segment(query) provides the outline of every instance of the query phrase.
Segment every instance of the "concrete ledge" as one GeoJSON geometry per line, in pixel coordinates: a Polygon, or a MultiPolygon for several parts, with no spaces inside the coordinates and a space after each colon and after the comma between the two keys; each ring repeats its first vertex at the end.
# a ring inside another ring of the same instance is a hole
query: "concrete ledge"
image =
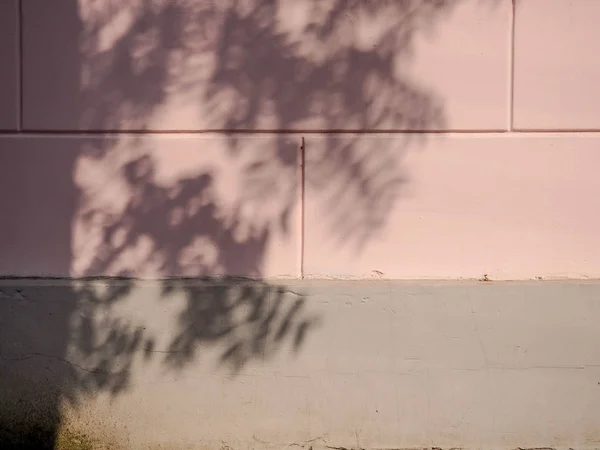
{"type": "Polygon", "coordinates": [[[275,448],[395,448],[452,447],[477,448],[556,447],[593,448],[600,444],[600,326],[600,282],[375,282],[206,280],[135,281],[131,280],[1,280],[0,289],[0,438],[20,438],[19,430],[42,430],[45,441],[54,441],[62,428],[115,448],[221,448],[242,449],[275,448]]]}

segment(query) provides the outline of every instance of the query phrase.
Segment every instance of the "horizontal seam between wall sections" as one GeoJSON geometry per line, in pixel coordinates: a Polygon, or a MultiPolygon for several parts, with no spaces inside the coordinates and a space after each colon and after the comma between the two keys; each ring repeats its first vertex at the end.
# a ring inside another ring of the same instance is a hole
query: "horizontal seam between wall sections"
{"type": "MultiPolygon", "coordinates": [[[[375,129],[360,130],[338,129],[236,129],[201,129],[203,130],[185,129],[145,130],[127,129],[78,130],[72,129],[56,130],[34,129],[28,129],[22,130],[19,132],[34,135],[85,135],[112,134],[116,135],[127,134],[141,135],[146,134],[150,135],[157,134],[273,134],[386,134],[470,134],[479,133],[483,134],[496,133],[506,133],[510,131],[500,128],[490,128],[488,129],[445,129],[441,130],[413,129],[383,130],[375,129]]],[[[11,131],[2,131],[2,134],[7,134],[11,131]]]]}
{"type": "Polygon", "coordinates": [[[507,137],[544,135],[563,136],[585,135],[589,136],[600,135],[600,129],[519,129],[517,130],[484,130],[438,131],[405,131],[401,132],[379,131],[370,131],[366,132],[333,130],[313,131],[268,131],[264,130],[250,131],[223,131],[219,130],[201,131],[158,131],[148,132],[126,131],[95,131],[91,132],[57,131],[30,131],[0,130],[0,138],[85,138],[138,137],[142,136],[155,137],[202,137],[239,135],[244,135],[249,137],[286,135],[295,136],[310,135],[314,136],[325,135],[349,136],[356,135],[378,137],[389,137],[415,134],[424,135],[457,136],[507,137]]]}
{"type": "Polygon", "coordinates": [[[543,133],[551,134],[553,133],[558,134],[565,133],[578,134],[576,133],[587,134],[600,133],[600,128],[583,128],[579,129],[575,128],[554,128],[550,129],[540,128],[520,128],[518,129],[514,129],[510,132],[517,134],[522,133],[532,133],[530,134],[543,133]]]}

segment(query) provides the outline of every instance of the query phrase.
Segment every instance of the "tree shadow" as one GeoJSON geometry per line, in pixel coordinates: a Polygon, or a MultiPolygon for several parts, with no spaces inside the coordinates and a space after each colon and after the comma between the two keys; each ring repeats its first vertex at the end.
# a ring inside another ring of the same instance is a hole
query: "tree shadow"
{"type": "Polygon", "coordinates": [[[407,177],[400,168],[405,151],[417,147],[424,134],[404,134],[392,143],[366,139],[362,132],[441,129],[444,123],[443,104],[433,93],[404,74],[401,67],[410,60],[416,33],[446,16],[458,1],[267,0],[225,1],[46,2],[22,0],[24,129],[35,131],[84,131],[86,135],[9,141],[1,156],[0,178],[6,185],[0,198],[8,217],[0,227],[0,243],[7,252],[0,261],[0,274],[11,275],[82,277],[72,281],[7,281],[0,291],[0,405],[0,437],[3,447],[53,448],[61,422],[64,402],[75,408],[101,393],[116,396],[127,390],[141,367],[156,362],[169,371],[182,371],[209,349],[216,349],[216,364],[235,374],[288,348],[298,352],[310,331],[321,319],[310,312],[304,295],[272,282],[261,281],[278,240],[293,240],[300,185],[316,193],[332,235],[340,245],[364,245],[383,224],[407,177]],[[153,131],[212,131],[210,136],[157,137],[153,131]],[[134,279],[139,276],[162,278],[159,290],[134,279]],[[222,188],[225,174],[235,181],[237,189],[222,188]],[[167,333],[156,326],[162,320],[173,320],[167,333]],[[264,133],[264,139],[249,139],[249,131],[264,133]],[[328,132],[319,141],[310,139],[318,131],[328,132]],[[299,177],[302,163],[312,168],[299,177]],[[170,314],[151,312],[160,305],[170,314]],[[356,130],[348,136],[330,133],[356,130]]]}

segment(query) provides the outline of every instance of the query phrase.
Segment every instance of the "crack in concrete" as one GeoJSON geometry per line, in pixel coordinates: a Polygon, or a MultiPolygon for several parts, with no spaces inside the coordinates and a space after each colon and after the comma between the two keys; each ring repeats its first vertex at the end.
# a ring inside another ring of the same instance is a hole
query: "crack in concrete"
{"type": "Polygon", "coordinates": [[[18,357],[7,357],[0,354],[0,360],[7,362],[16,362],[23,361],[36,358],[47,358],[56,360],[70,365],[88,373],[95,374],[113,374],[113,372],[101,370],[102,369],[88,369],[78,364],[61,357],[55,355],[51,355],[36,352],[18,357]]]}

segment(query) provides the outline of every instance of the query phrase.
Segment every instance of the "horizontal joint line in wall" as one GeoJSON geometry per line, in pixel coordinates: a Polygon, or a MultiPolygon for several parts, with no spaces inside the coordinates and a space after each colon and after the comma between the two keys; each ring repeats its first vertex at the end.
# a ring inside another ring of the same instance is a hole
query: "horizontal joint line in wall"
{"type": "Polygon", "coordinates": [[[316,129],[284,129],[280,130],[274,129],[216,129],[194,130],[107,130],[66,130],[23,129],[25,130],[0,130],[0,134],[27,135],[140,135],[195,134],[199,135],[206,134],[290,134],[298,135],[303,134],[399,134],[475,134],[508,133],[509,131],[505,129],[457,129],[435,130],[412,129],[392,130],[381,130],[373,129],[367,130],[333,129],[322,130],[316,129]]]}
{"type": "Polygon", "coordinates": [[[516,128],[511,131],[514,133],[576,133],[600,133],[600,128],[553,128],[549,129],[539,128],[516,128]]]}
{"type": "Polygon", "coordinates": [[[425,135],[497,135],[501,136],[546,135],[586,134],[591,135],[600,133],[600,128],[596,129],[545,129],[483,130],[359,130],[204,130],[200,131],[178,130],[101,130],[0,130],[0,137],[100,137],[123,136],[175,136],[244,135],[248,136],[255,135],[288,135],[292,136],[313,135],[330,135],[399,136],[412,134],[425,135]]]}

